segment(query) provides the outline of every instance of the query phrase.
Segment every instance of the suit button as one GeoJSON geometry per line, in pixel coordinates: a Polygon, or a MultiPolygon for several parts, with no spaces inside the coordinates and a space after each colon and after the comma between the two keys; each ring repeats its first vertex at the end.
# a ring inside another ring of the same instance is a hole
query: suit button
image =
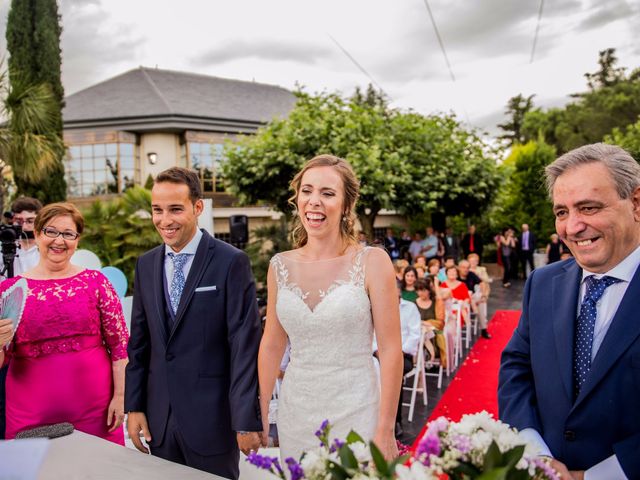
{"type": "Polygon", "coordinates": [[[575,432],[570,430],[568,430],[564,432],[564,436],[565,440],[570,441],[574,441],[575,439],[575,432]]]}
{"type": "Polygon", "coordinates": [[[166,356],[166,360],[168,361],[172,361],[175,357],[175,355],[171,354],[167,354],[166,356]]]}

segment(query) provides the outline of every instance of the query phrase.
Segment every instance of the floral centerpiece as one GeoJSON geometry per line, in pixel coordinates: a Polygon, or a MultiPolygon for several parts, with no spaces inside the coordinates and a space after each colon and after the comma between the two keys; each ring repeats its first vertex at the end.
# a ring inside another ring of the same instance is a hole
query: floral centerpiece
{"type": "Polygon", "coordinates": [[[546,460],[537,456],[537,451],[523,440],[515,429],[495,419],[488,413],[484,411],[473,415],[464,415],[459,422],[451,422],[442,417],[431,422],[412,455],[403,455],[388,463],[372,441],[368,444],[356,433],[352,431],[345,440],[330,439],[331,426],[328,421],[323,422],[316,434],[320,442],[319,448],[305,452],[299,462],[292,458],[286,458],[284,468],[277,458],[262,456],[253,452],[248,458],[249,462],[286,480],[285,467],[291,480],[336,480],[373,478],[378,479],[423,480],[471,479],[494,480],[502,479],[507,480],[559,480],[560,476],[550,466],[546,460]]]}

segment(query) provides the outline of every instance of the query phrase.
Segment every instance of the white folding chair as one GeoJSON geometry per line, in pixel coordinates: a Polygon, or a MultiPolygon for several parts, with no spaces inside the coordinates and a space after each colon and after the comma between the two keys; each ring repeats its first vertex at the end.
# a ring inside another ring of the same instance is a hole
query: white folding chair
{"type": "MultiPolygon", "coordinates": [[[[457,367],[462,356],[462,335],[461,326],[462,304],[459,300],[451,300],[446,302],[445,313],[445,329],[448,329],[449,336],[453,332],[453,367],[457,367]]],[[[447,363],[448,367],[448,375],[452,369],[449,366],[450,360],[449,358],[447,363]]]]}
{"type": "MultiPolygon", "coordinates": [[[[444,343],[445,347],[444,351],[439,351],[440,354],[438,358],[432,358],[425,362],[425,367],[428,371],[432,366],[438,366],[438,373],[431,373],[427,371],[424,375],[438,378],[437,384],[437,388],[441,390],[444,368],[442,358],[448,358],[448,342],[446,338],[446,333],[443,328],[442,334],[444,338],[444,343]]],[[[438,333],[436,331],[434,339],[434,349],[436,350],[439,348],[437,340],[438,333]]],[[[423,327],[423,331],[426,335],[426,327],[423,327]]],[[[449,375],[449,369],[447,366],[447,375],[449,375]]]]}
{"type": "Polygon", "coordinates": [[[411,398],[410,403],[402,403],[403,406],[409,406],[408,422],[412,422],[417,394],[418,392],[422,393],[423,403],[426,406],[428,402],[427,393],[427,388],[425,370],[424,350],[425,330],[424,327],[421,331],[420,341],[415,364],[412,370],[405,375],[403,380],[405,381],[413,376],[413,384],[409,387],[403,385],[402,390],[406,390],[411,391],[411,398]]]}

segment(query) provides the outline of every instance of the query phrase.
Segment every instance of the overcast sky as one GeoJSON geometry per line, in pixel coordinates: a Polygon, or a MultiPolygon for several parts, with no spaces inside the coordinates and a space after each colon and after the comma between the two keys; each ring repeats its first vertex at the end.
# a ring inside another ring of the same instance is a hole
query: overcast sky
{"type": "MultiPolygon", "coordinates": [[[[640,42],[635,37],[640,29],[640,0],[545,0],[533,62],[531,56],[540,5],[540,0],[432,0],[428,1],[456,80],[452,81],[424,0],[230,0],[59,0],[62,19],[63,81],[67,95],[141,65],[275,84],[292,89],[299,83],[310,91],[337,90],[350,95],[356,86],[365,86],[373,80],[391,99],[392,105],[425,113],[454,111],[462,121],[494,133],[508,99],[517,93],[536,94],[535,105],[548,106],[565,104],[568,95],[586,89],[584,73],[596,71],[598,51],[614,46],[622,67],[640,67],[640,42]]],[[[10,0],[0,0],[0,49],[5,52],[6,19],[10,0]]]]}

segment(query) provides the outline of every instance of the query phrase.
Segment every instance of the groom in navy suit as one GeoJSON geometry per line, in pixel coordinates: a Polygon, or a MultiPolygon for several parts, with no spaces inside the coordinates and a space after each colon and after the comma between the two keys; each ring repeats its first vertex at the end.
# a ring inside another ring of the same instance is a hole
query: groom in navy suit
{"type": "Polygon", "coordinates": [[[548,456],[553,457],[552,464],[567,478],[606,479],[640,479],[640,315],[639,311],[640,283],[640,166],[627,152],[613,145],[593,144],[568,152],[546,168],[547,183],[553,203],[557,233],[576,258],[534,270],[526,283],[520,322],[502,356],[498,391],[500,418],[520,430],[548,456]]]}
{"type": "Polygon", "coordinates": [[[154,224],[164,243],[141,256],[136,265],[130,339],[128,347],[129,361],[126,370],[125,409],[128,413],[127,431],[138,450],[149,453],[139,438],[142,432],[153,455],[235,480],[238,476],[239,448],[246,453],[260,446],[259,432],[262,426],[259,414],[256,362],[261,333],[253,278],[248,258],[244,253],[198,229],[197,220],[203,209],[200,182],[196,172],[175,167],[158,174],[152,190],[152,215],[154,224]]]}

